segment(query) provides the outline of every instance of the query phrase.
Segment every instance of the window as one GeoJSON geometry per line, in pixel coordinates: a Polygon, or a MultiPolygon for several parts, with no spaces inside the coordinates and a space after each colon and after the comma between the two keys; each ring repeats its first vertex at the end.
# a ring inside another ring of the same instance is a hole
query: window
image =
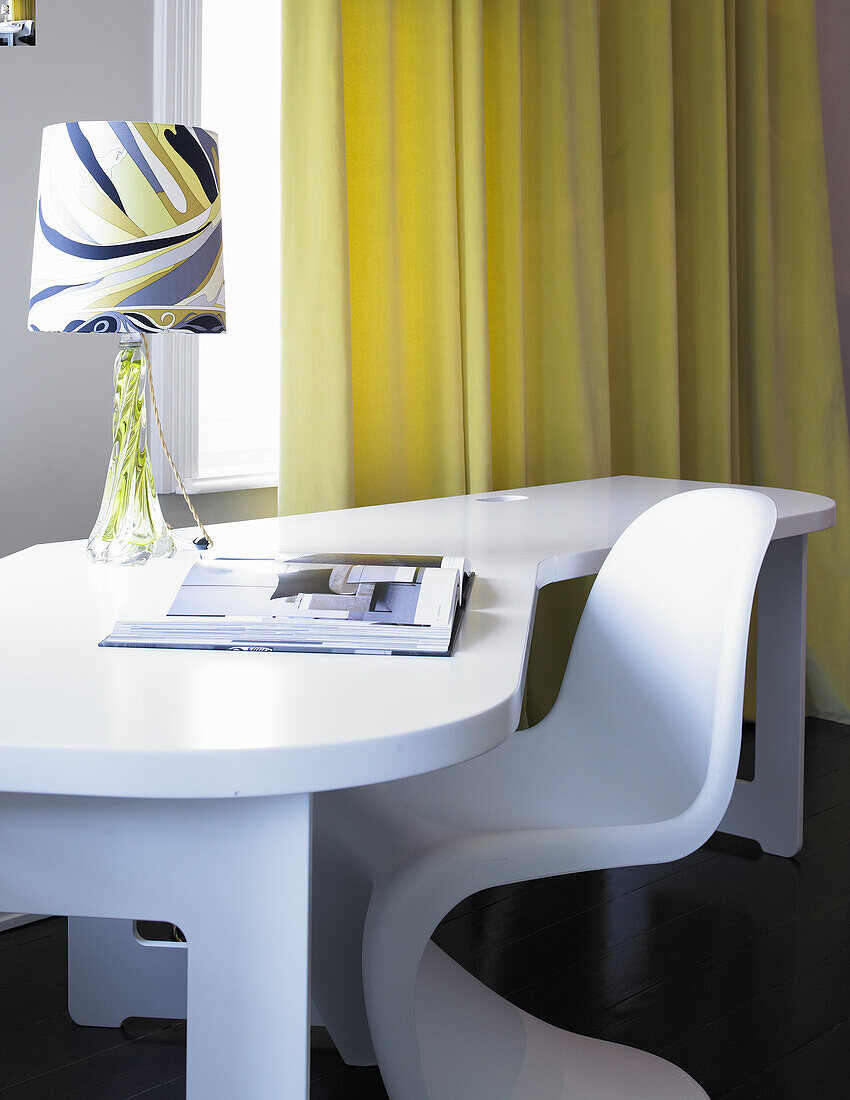
{"type": "MultiPolygon", "coordinates": [[[[188,488],[194,492],[276,485],[278,464],[280,328],[280,4],[267,0],[247,11],[222,0],[157,0],[154,40],[154,112],[158,119],[197,123],[219,133],[227,315],[227,334],[187,340],[157,336],[153,356],[158,401],[170,447],[188,488]]],[[[175,490],[167,464],[150,448],[159,491],[175,490]]]]}

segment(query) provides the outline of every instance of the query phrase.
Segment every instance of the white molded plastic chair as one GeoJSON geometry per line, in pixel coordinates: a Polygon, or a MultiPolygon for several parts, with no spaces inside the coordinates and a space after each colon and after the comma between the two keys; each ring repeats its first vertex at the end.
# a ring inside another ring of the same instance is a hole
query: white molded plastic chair
{"type": "Polygon", "coordinates": [[[346,1062],[379,1065],[391,1100],[704,1100],[706,1093],[682,1070],[645,1052],[564,1032],[520,1011],[485,987],[429,942],[436,924],[462,899],[487,887],[573,872],[675,860],[697,849],[717,828],[733,792],[739,755],[747,637],[756,579],[775,524],[776,510],[769,498],[755,492],[715,487],[665,499],[640,516],[618,539],[596,579],[577,631],[559,697],[547,718],[475,760],[419,777],[314,797],[313,1000],[346,1062]]]}

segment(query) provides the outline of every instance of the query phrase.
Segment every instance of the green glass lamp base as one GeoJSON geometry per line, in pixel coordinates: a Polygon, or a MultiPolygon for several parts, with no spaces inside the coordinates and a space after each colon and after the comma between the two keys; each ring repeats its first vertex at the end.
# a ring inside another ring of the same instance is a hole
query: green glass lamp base
{"type": "Polygon", "coordinates": [[[142,564],[152,558],[169,557],[175,553],[175,544],[161,512],[147,452],[145,398],[148,365],[139,335],[122,333],[120,347],[115,363],[115,396],[113,422],[113,446],[100,511],[87,545],[87,556],[93,561],[127,565],[142,564]]]}

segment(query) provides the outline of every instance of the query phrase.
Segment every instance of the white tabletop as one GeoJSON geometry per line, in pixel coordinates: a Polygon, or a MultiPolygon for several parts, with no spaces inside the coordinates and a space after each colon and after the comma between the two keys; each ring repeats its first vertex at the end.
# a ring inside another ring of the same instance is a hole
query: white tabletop
{"type": "MultiPolygon", "coordinates": [[[[262,556],[279,552],[383,552],[469,556],[477,576],[454,657],[444,658],[98,649],[130,593],[164,598],[177,588],[186,560],[159,561],[134,569],[89,564],[79,542],[32,547],[0,562],[0,789],[41,793],[138,797],[229,797],[311,791],[381,781],[446,766],[488,750],[509,736],[518,722],[536,586],[596,571],[619,533],[635,516],[661,498],[706,484],[643,478],[622,477],[485,494],[222,525],[214,529],[216,554],[262,556]]],[[[834,524],[834,502],[812,494],[765,488],[779,510],[776,538],[821,530],[834,524]]]]}
{"type": "Polygon", "coordinates": [[[14,36],[27,35],[32,34],[33,20],[20,20],[18,21],[12,21],[0,22],[0,34],[7,36],[14,36]]]}

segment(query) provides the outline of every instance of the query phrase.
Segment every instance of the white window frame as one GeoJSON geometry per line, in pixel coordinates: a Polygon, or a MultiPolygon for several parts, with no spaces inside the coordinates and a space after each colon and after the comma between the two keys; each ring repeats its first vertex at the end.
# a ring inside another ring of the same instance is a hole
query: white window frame
{"type": "MultiPolygon", "coordinates": [[[[187,488],[192,494],[277,486],[277,475],[238,474],[209,477],[198,477],[199,403],[199,349],[197,339],[156,334],[151,340],[152,369],[160,415],[170,451],[187,488]]],[[[154,119],[198,126],[201,106],[202,0],[154,0],[153,45],[153,89],[152,108],[154,119]]],[[[177,483],[158,442],[148,448],[157,489],[161,493],[177,492],[177,483]]]]}

